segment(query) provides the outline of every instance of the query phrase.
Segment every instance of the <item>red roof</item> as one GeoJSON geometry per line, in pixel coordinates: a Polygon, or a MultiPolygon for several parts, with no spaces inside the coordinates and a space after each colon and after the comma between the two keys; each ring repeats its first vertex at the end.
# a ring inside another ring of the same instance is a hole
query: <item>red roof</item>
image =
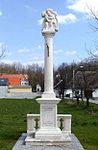
{"type": "Polygon", "coordinates": [[[27,78],[29,77],[25,74],[26,75],[18,74],[2,74],[1,76],[0,74],[0,78],[7,78],[8,80],[8,84],[11,85],[16,85],[14,86],[18,85],[21,85],[21,81],[29,79],[27,78]]]}

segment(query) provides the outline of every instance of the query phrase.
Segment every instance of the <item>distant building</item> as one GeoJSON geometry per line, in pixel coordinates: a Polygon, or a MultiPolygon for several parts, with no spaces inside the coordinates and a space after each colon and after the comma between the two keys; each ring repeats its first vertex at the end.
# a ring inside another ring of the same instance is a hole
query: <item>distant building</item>
{"type": "Polygon", "coordinates": [[[26,85],[28,82],[28,75],[27,74],[21,75],[23,74],[2,74],[1,76],[0,74],[0,78],[1,82],[3,78],[5,81],[4,82],[8,81],[7,82],[7,83],[9,86],[13,86],[26,85]]]}
{"type": "Polygon", "coordinates": [[[0,78],[0,98],[5,98],[8,91],[8,80],[5,78],[0,78]]]}
{"type": "Polygon", "coordinates": [[[21,75],[23,74],[4,74],[0,75],[0,98],[32,98],[37,96],[37,95],[36,93],[34,97],[34,94],[32,93],[32,89],[30,85],[29,84],[28,80],[28,76],[27,74],[21,75]]]}
{"type": "Polygon", "coordinates": [[[8,79],[6,78],[0,78],[0,86],[7,86],[8,84],[8,79]]]}
{"type": "Polygon", "coordinates": [[[32,93],[32,89],[31,86],[11,86],[8,88],[8,92],[11,93],[24,93],[24,94],[28,93],[32,93]]]}
{"type": "Polygon", "coordinates": [[[21,80],[21,85],[24,86],[30,85],[29,84],[28,80],[23,80],[22,82],[21,80]]]}
{"type": "Polygon", "coordinates": [[[36,86],[36,92],[41,92],[41,87],[38,83],[36,86]]]}

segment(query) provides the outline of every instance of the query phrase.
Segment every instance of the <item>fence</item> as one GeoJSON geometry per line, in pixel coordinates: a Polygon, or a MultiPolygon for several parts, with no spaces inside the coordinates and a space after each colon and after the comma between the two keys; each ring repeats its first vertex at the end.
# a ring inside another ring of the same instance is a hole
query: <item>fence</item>
{"type": "MultiPolygon", "coordinates": [[[[33,136],[31,135],[35,136],[35,132],[39,129],[37,128],[40,128],[40,115],[38,114],[27,114],[27,136],[33,136]]],[[[71,134],[71,119],[72,115],[68,114],[58,114],[57,117],[58,126],[61,130],[63,135],[64,134],[71,134]]]]}

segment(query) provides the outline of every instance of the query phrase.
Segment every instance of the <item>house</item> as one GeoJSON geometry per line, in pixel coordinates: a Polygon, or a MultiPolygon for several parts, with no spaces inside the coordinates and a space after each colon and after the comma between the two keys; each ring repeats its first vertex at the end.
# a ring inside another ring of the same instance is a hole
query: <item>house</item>
{"type": "Polygon", "coordinates": [[[6,78],[0,78],[0,86],[7,86],[8,84],[8,79],[6,78]]]}
{"type": "Polygon", "coordinates": [[[28,79],[28,75],[24,74],[3,74],[1,75],[0,76],[0,98],[33,98],[34,96],[33,92],[32,94],[32,89],[30,85],[29,84],[28,79]]]}
{"type": "Polygon", "coordinates": [[[2,78],[6,80],[7,80],[8,84],[8,86],[20,86],[21,84],[24,85],[26,85],[24,84],[28,82],[28,77],[25,73],[24,75],[22,74],[2,74],[1,76],[0,74],[0,79],[2,79],[2,78]]]}
{"type": "Polygon", "coordinates": [[[30,85],[29,84],[28,79],[28,75],[26,74],[4,74],[0,75],[0,86],[2,86],[2,87],[6,85],[8,89],[8,93],[28,93],[32,92],[32,89],[30,85]]]}

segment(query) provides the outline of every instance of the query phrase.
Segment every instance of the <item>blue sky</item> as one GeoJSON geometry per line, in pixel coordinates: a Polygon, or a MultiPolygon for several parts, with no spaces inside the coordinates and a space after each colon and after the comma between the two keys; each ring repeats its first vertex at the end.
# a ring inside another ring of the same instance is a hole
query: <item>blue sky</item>
{"type": "Polygon", "coordinates": [[[2,61],[8,63],[19,62],[25,65],[34,63],[38,63],[40,65],[44,64],[43,63],[44,51],[43,47],[44,43],[44,39],[41,33],[41,26],[40,21],[41,17],[41,13],[48,8],[52,8],[53,9],[57,12],[58,16],[59,24],[59,31],[55,34],[54,41],[54,65],[57,66],[64,62],[70,63],[74,61],[75,62],[81,61],[85,58],[89,57],[89,56],[86,49],[92,49],[97,55],[97,49],[95,49],[94,43],[97,43],[98,38],[97,37],[97,32],[92,31],[91,25],[94,25],[95,23],[94,19],[93,19],[89,9],[87,8],[91,8],[96,14],[98,11],[98,0],[0,0],[0,47],[2,47],[2,44],[6,43],[6,57],[2,59],[2,61]]]}

